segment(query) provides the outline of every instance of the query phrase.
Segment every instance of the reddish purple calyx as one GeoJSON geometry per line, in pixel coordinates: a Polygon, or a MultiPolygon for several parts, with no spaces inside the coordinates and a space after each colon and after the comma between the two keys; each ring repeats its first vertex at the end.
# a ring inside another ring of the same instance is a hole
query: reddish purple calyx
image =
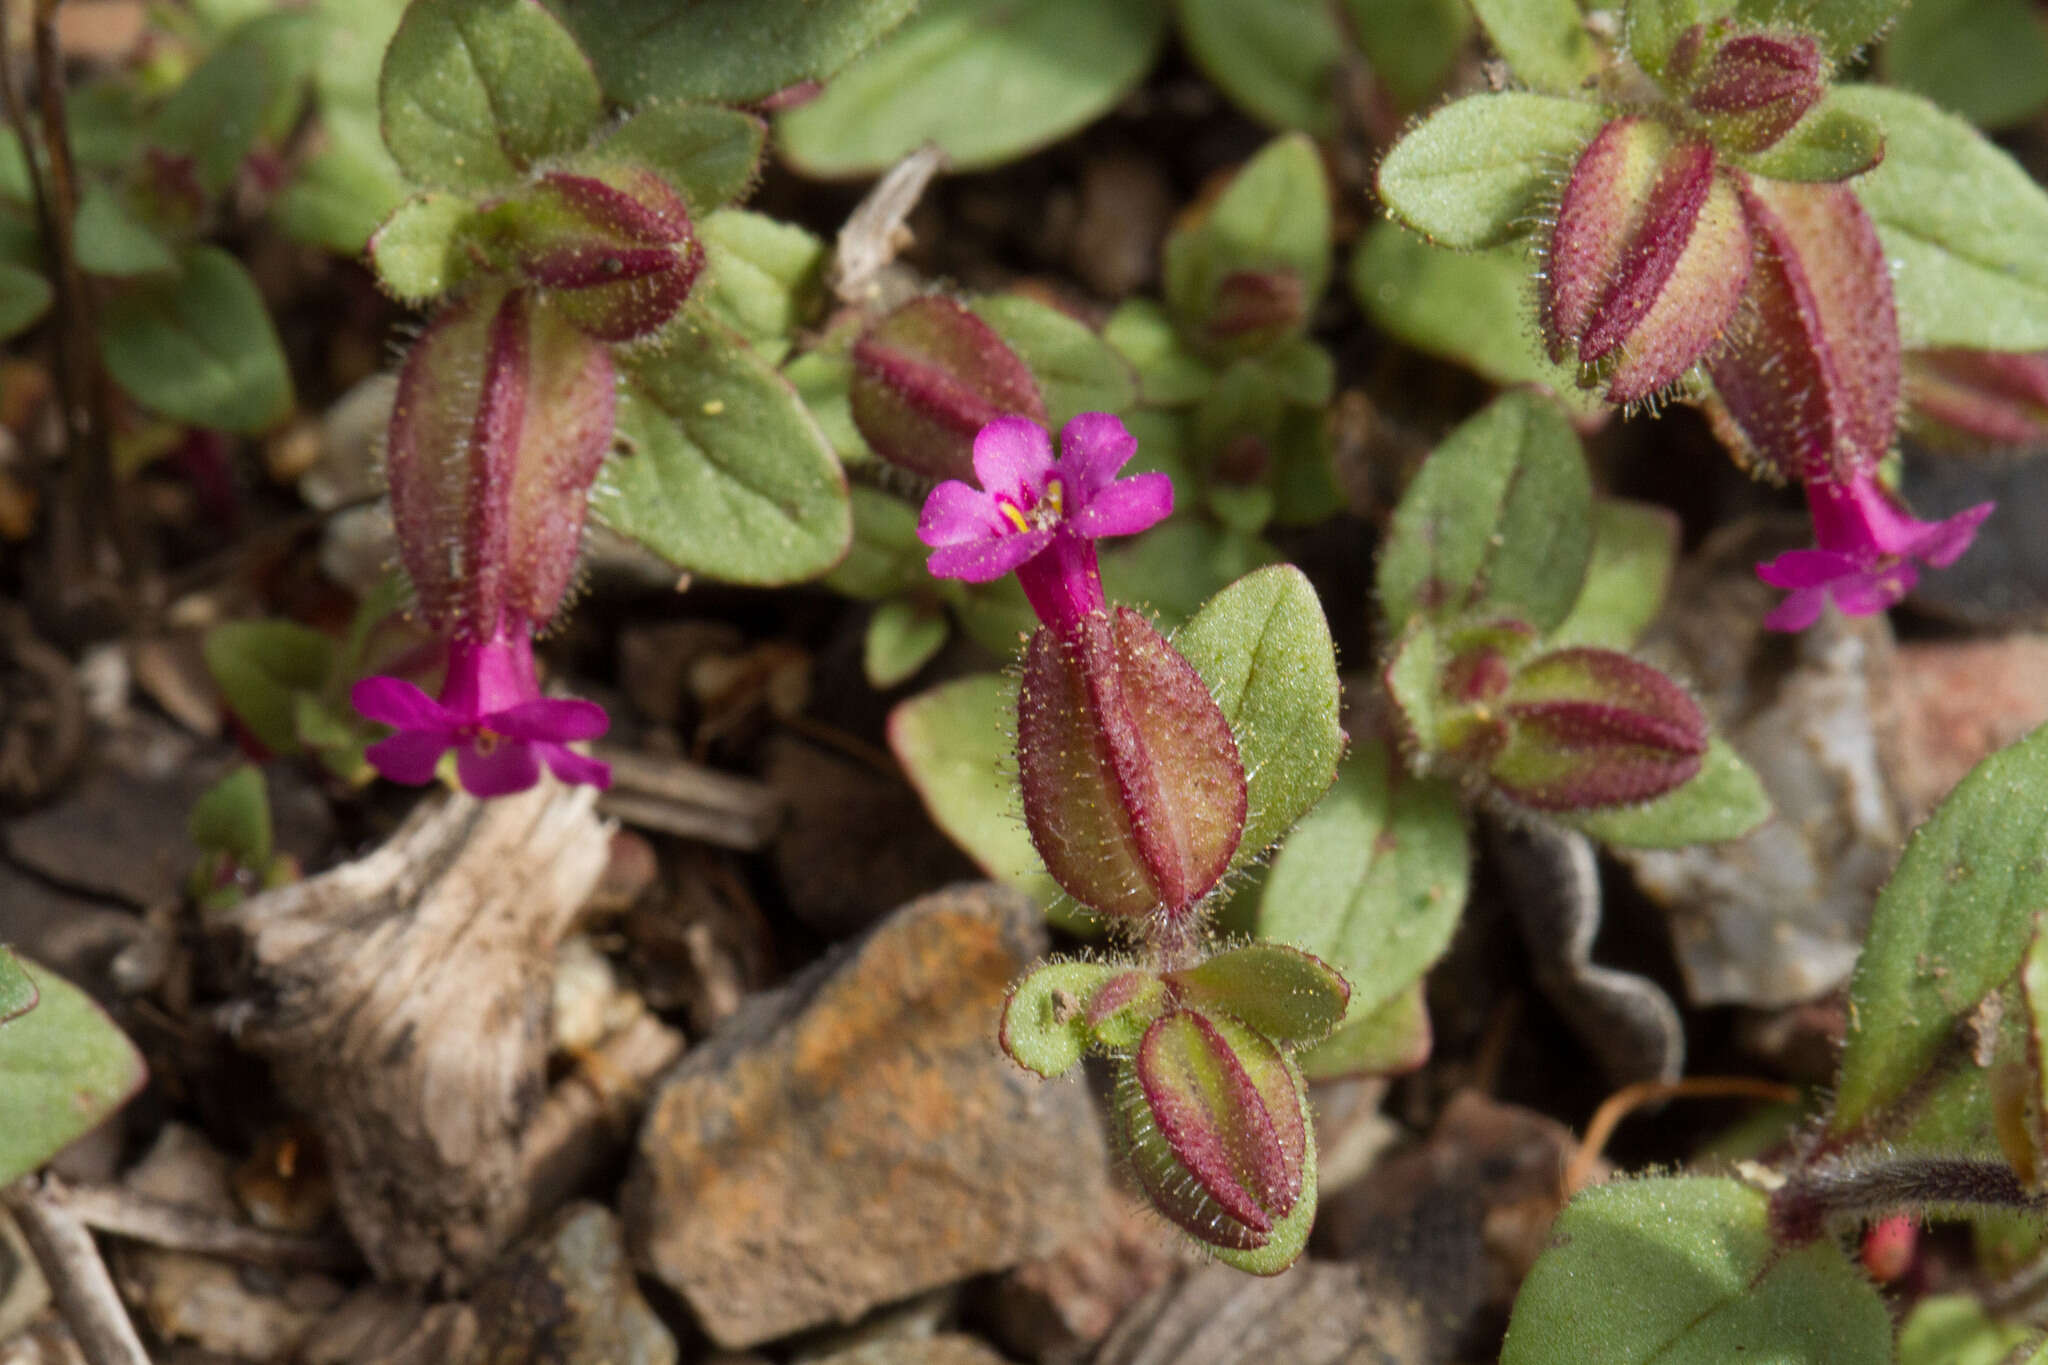
{"type": "Polygon", "coordinates": [[[604,708],[587,700],[541,698],[537,686],[529,633],[515,628],[485,642],[452,640],[440,699],[429,698],[417,685],[395,677],[375,676],[356,683],[350,701],[366,718],[395,727],[398,733],[369,747],[365,756],[381,775],[413,786],[430,782],[443,755],[453,748],[462,788],[481,798],[524,792],[536,783],[543,765],[563,782],[609,786],[610,766],[567,749],[567,743],[601,736],[609,726],[604,708]]]}
{"type": "Polygon", "coordinates": [[[2021,447],[2048,443],[2048,351],[2017,353],[1954,349],[1939,349],[1909,353],[1905,358],[1905,394],[1920,435],[1963,447],[2021,447]]]}
{"type": "Polygon", "coordinates": [[[1770,585],[1789,590],[1790,595],[1764,619],[1768,629],[1797,632],[1813,624],[1830,600],[1847,615],[1866,615],[1885,610],[1903,598],[1919,579],[1915,560],[1935,568],[1947,567],[1964,553],[1995,504],[1986,501],[1935,523],[1915,519],[1870,475],[1858,474],[1845,483],[1827,479],[1810,480],[1806,486],[1817,548],[1790,551],[1758,567],[1758,576],[1770,585]]]}
{"type": "Polygon", "coordinates": [[[918,536],[933,552],[927,563],[933,575],[982,584],[1014,571],[1040,620],[1060,639],[1071,639],[1082,618],[1105,609],[1094,541],[1103,537],[1136,534],[1170,515],[1173,499],[1171,480],[1162,473],[1115,477],[1136,451],[1136,442],[1116,416],[1084,412],[1063,427],[1057,460],[1045,429],[1024,418],[1002,418],[985,425],[974,439],[973,462],[980,489],[954,479],[940,484],[927,499],[919,521],[918,536]]]}
{"type": "Polygon", "coordinates": [[[1607,123],[1578,159],[1563,192],[1547,270],[1545,321],[1554,357],[1573,355],[1606,383],[1610,402],[1641,402],[1668,388],[1722,341],[1750,276],[1751,239],[1733,187],[1721,173],[1714,149],[1706,142],[1680,135],[1653,118],[1631,115],[1607,123]]]}
{"type": "Polygon", "coordinates": [[[1759,152],[1774,144],[1801,120],[1824,93],[1828,67],[1814,38],[1802,33],[1766,31],[1740,34],[1727,40],[1709,58],[1691,90],[1687,103],[1698,113],[1707,116],[1717,141],[1733,152],[1759,152]]]}

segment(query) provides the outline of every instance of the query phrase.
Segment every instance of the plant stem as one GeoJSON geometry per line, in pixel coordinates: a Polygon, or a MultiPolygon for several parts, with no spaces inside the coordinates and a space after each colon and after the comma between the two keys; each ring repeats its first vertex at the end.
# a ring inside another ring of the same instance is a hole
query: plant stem
{"type": "Polygon", "coordinates": [[[86,1226],[62,1205],[45,1198],[32,1180],[0,1191],[0,1199],[15,1218],[48,1283],[61,1314],[90,1365],[150,1365],[150,1360],[119,1298],[108,1271],[86,1226]]]}

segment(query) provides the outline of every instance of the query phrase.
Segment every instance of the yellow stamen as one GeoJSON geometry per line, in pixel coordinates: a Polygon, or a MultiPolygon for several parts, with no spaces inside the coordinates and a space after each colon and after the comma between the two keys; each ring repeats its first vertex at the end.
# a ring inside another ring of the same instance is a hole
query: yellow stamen
{"type": "Polygon", "coordinates": [[[488,755],[496,748],[500,738],[496,733],[488,730],[479,730],[473,738],[473,744],[476,752],[480,755],[488,755]]]}
{"type": "Polygon", "coordinates": [[[997,501],[997,507],[1006,519],[1010,521],[1017,531],[1026,531],[1030,529],[1028,522],[1020,509],[1007,501],[997,501]]]}
{"type": "Polygon", "coordinates": [[[1063,504],[1063,484],[1058,478],[1048,479],[1044,495],[1044,503],[1049,507],[1054,520],[1062,519],[1064,515],[1063,504]]]}

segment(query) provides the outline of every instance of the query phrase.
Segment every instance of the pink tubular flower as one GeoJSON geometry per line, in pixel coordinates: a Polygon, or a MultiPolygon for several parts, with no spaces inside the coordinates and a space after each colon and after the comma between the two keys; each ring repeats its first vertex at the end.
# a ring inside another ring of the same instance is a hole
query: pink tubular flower
{"type": "Polygon", "coordinates": [[[365,756],[384,777],[413,786],[430,782],[443,753],[457,749],[457,773],[465,790],[481,798],[524,792],[536,782],[543,762],[561,782],[609,786],[610,766],[564,748],[566,742],[599,737],[609,726],[604,708],[587,700],[540,698],[528,634],[522,629],[482,642],[452,640],[441,698],[437,701],[410,682],[384,675],[358,681],[351,693],[351,702],[366,718],[396,727],[396,734],[369,747],[365,756]]]}
{"type": "Polygon", "coordinates": [[[1028,419],[1005,416],[982,427],[974,440],[973,464],[981,489],[953,479],[940,484],[926,500],[918,526],[919,538],[934,550],[927,563],[934,576],[986,583],[1014,570],[1038,617],[1064,638],[1082,618],[1105,607],[1094,543],[1099,537],[1135,534],[1163,520],[1172,510],[1172,481],[1162,473],[1115,477],[1136,451],[1136,441],[1117,417],[1104,413],[1083,413],[1069,421],[1060,434],[1060,456],[1055,460],[1047,431],[1028,419]]]}
{"type": "Polygon", "coordinates": [[[1830,598],[1845,614],[1862,615],[1881,611],[1899,602],[1919,578],[1915,559],[1937,569],[1953,563],[1967,548],[1995,504],[1984,502],[1935,523],[1916,520],[1870,474],[1858,473],[1846,484],[1830,479],[1814,479],[1805,484],[1818,548],[1790,551],[1758,567],[1758,576],[1770,585],[1790,590],[1790,595],[1764,619],[1770,630],[1799,631],[1813,624],[1830,598]]]}

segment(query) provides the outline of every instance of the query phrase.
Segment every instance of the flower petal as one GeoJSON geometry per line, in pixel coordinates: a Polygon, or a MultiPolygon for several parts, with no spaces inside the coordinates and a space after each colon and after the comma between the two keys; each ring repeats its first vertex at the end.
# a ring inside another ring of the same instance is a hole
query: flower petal
{"type": "Polygon", "coordinates": [[[455,731],[465,719],[437,702],[412,683],[395,677],[380,675],[362,679],[351,689],[350,700],[357,711],[370,720],[411,731],[455,731]]]}
{"type": "Polygon", "coordinates": [[[1792,592],[1779,606],[1766,615],[1763,623],[1767,629],[1784,632],[1796,632],[1806,629],[1818,619],[1827,601],[1827,592],[1821,588],[1803,588],[1792,592]]]}
{"type": "Polygon", "coordinates": [[[978,480],[988,495],[1006,498],[1023,507],[1034,506],[1054,465],[1050,438],[1043,428],[1022,417],[1002,417],[983,426],[974,439],[973,463],[978,480]]]}
{"type": "Polygon", "coordinates": [[[475,797],[487,798],[511,794],[530,789],[538,779],[540,767],[533,745],[524,741],[510,740],[496,743],[486,751],[473,742],[460,748],[457,758],[457,767],[462,786],[475,797]]]}
{"type": "Polygon", "coordinates": [[[928,496],[920,514],[917,533],[923,544],[935,548],[989,539],[1014,529],[1002,515],[991,496],[957,480],[948,480],[935,488],[928,496]]]}
{"type": "Polygon", "coordinates": [[[1919,571],[1909,563],[1896,562],[1836,581],[1829,589],[1838,608],[1846,615],[1869,615],[1884,611],[1901,600],[1917,581],[1919,571]]]}
{"type": "Polygon", "coordinates": [[[1980,526],[1995,508],[1995,502],[1985,502],[1969,508],[1939,522],[1925,524],[1913,541],[1908,552],[1934,568],[1943,568],[1951,564],[1967,550],[1980,526]]]}
{"type": "Polygon", "coordinates": [[[387,779],[407,785],[421,785],[432,781],[441,755],[455,742],[449,733],[438,730],[402,730],[397,734],[371,745],[365,751],[366,760],[387,779]]]}
{"type": "Polygon", "coordinates": [[[609,727],[609,718],[604,708],[595,702],[573,699],[543,699],[525,703],[483,718],[485,727],[501,735],[515,740],[559,742],[594,738],[605,733],[609,727]]]}
{"type": "Polygon", "coordinates": [[[935,577],[954,578],[973,583],[989,582],[1011,571],[1033,557],[1051,543],[1054,533],[1049,529],[1037,529],[981,541],[938,548],[928,559],[928,569],[935,577]]]}
{"type": "Polygon", "coordinates": [[[1858,561],[1846,555],[1827,550],[1802,549],[1783,553],[1771,561],[1757,566],[1758,577],[1771,586],[1789,589],[1819,588],[1837,579],[1860,572],[1858,561]]]}
{"type": "Polygon", "coordinates": [[[1085,495],[1092,494],[1108,486],[1118,472],[1136,452],[1137,440],[1114,414],[1096,412],[1078,414],[1063,427],[1060,438],[1060,472],[1069,482],[1073,491],[1085,495]]]}
{"type": "Polygon", "coordinates": [[[611,769],[608,763],[576,753],[558,744],[540,743],[532,746],[557,779],[565,783],[591,785],[601,790],[607,789],[611,782],[611,769]]]}
{"type": "Polygon", "coordinates": [[[1154,472],[1114,481],[1094,494],[1068,522],[1074,531],[1087,538],[1136,534],[1164,520],[1173,510],[1173,488],[1169,475],[1154,472]]]}

